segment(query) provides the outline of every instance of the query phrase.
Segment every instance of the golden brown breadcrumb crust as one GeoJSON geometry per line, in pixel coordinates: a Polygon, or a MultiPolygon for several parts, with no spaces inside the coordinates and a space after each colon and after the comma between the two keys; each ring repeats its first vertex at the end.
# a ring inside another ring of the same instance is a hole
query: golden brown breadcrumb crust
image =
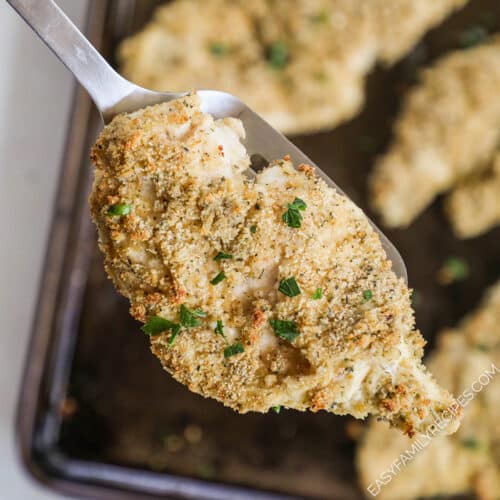
{"type": "Polygon", "coordinates": [[[180,307],[204,311],[198,326],[181,329],[174,342],[170,329],[151,337],[152,349],[168,372],[194,392],[214,398],[240,412],[254,411],[265,412],[277,405],[304,410],[324,410],[363,418],[370,413],[386,419],[410,435],[430,423],[431,413],[439,414],[453,404],[453,397],[439,388],[421,363],[424,340],[415,328],[408,287],[396,276],[368,219],[349,199],[330,188],[306,165],[295,171],[289,159],[277,160],[252,179],[242,174],[250,162],[240,141],[245,131],[235,119],[216,120],[200,111],[199,96],[192,95],[126,115],[117,116],[106,126],[91,152],[96,171],[93,191],[90,198],[92,216],[96,224],[107,271],[120,292],[131,300],[131,313],[142,322],[158,316],[178,324],[181,320],[180,307]],[[303,202],[301,227],[289,227],[283,217],[297,198],[303,202]],[[293,321],[298,335],[286,338],[276,335],[269,320],[293,321]],[[301,293],[291,298],[277,289],[281,281],[294,277],[301,293]],[[131,208],[127,215],[109,215],[118,204],[131,208]],[[225,357],[226,348],[237,345],[241,351],[225,357]],[[224,336],[215,332],[219,320],[224,326],[224,336]],[[233,258],[213,259],[221,251],[233,258]],[[213,280],[223,272],[223,281],[213,280]],[[322,296],[313,298],[319,287],[322,296]]]}

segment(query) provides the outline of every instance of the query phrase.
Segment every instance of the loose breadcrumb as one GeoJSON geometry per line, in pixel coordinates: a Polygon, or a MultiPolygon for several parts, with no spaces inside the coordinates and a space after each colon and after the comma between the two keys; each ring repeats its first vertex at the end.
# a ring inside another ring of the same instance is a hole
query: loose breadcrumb
{"type": "MultiPolygon", "coordinates": [[[[439,387],[421,363],[424,341],[415,327],[409,291],[402,279],[395,276],[377,235],[362,211],[344,196],[331,189],[309,169],[295,170],[289,158],[275,161],[253,179],[243,174],[250,162],[241,141],[245,135],[241,122],[234,119],[215,120],[201,111],[197,94],[128,114],[117,116],[106,126],[91,152],[96,177],[90,200],[92,216],[98,228],[100,249],[104,252],[106,270],[120,292],[131,300],[131,313],[142,322],[158,317],[145,331],[151,335],[151,347],[167,371],[194,392],[217,399],[238,412],[265,412],[276,406],[316,411],[323,410],[364,418],[371,412],[411,435],[424,428],[455,401],[439,387]],[[301,215],[301,227],[291,227],[282,219],[286,210],[294,210],[301,215]],[[110,217],[109,205],[118,203],[131,205],[130,214],[110,217]],[[293,285],[288,295],[277,289],[283,280],[293,285]],[[210,281],[223,270],[225,279],[214,285],[210,281]],[[215,260],[220,251],[232,255],[231,259],[215,260]],[[317,301],[310,298],[319,287],[323,291],[317,301]],[[224,336],[214,332],[220,320],[224,336]],[[165,332],[157,332],[158,325],[165,324],[165,332]]],[[[448,431],[453,431],[459,423],[454,419],[448,431]]]]}

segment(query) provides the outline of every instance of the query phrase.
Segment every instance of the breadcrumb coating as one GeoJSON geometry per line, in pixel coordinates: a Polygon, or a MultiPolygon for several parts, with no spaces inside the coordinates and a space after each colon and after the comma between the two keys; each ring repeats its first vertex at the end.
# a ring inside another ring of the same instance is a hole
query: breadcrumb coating
{"type": "Polygon", "coordinates": [[[446,200],[446,210],[456,235],[460,238],[472,238],[480,235],[500,224],[500,156],[497,152],[492,168],[485,174],[475,179],[468,179],[453,190],[446,200]]]}
{"type": "MultiPolygon", "coordinates": [[[[415,328],[408,287],[393,272],[376,233],[361,210],[318,178],[310,165],[295,169],[288,158],[277,160],[253,178],[244,174],[250,163],[241,141],[245,135],[241,122],[230,117],[219,121],[201,112],[198,95],[192,95],[114,118],[104,129],[91,152],[96,177],[90,201],[107,272],[120,292],[131,300],[131,314],[151,328],[154,322],[165,322],[165,326],[151,335],[151,348],[174,378],[195,392],[216,399],[239,412],[265,412],[277,405],[303,410],[324,410],[363,418],[374,413],[410,435],[431,423],[432,415],[444,412],[455,400],[437,385],[421,362],[424,340],[415,328]],[[123,215],[114,215],[118,207],[128,207],[123,215]],[[183,326],[174,335],[175,323],[183,326]]],[[[459,421],[451,422],[449,432],[455,429],[459,421]]]]}
{"type": "MultiPolygon", "coordinates": [[[[443,385],[462,397],[465,407],[463,422],[458,432],[451,436],[437,437],[422,451],[413,462],[404,468],[382,489],[377,497],[383,500],[402,500],[473,493],[481,500],[500,500],[500,281],[487,292],[481,305],[460,323],[456,329],[443,331],[439,336],[437,349],[429,358],[429,366],[443,385]],[[491,375],[484,375],[487,369],[491,375]]],[[[391,430],[382,423],[372,422],[357,452],[357,464],[362,486],[373,485],[382,472],[390,470],[391,463],[397,459],[416,442],[391,430]]]]}
{"type": "Polygon", "coordinates": [[[446,191],[470,174],[479,175],[487,166],[497,148],[500,138],[500,101],[496,98],[500,84],[500,37],[494,37],[488,43],[466,51],[457,51],[440,59],[432,68],[422,71],[420,83],[410,91],[404,102],[402,111],[394,128],[394,139],[388,151],[376,164],[370,182],[372,205],[381,216],[385,225],[392,227],[404,227],[411,223],[433,200],[439,194],[446,191]]]}
{"type": "Polygon", "coordinates": [[[125,77],[145,87],[157,90],[184,91],[194,88],[225,90],[239,97],[274,126],[287,133],[309,133],[331,127],[355,115],[361,107],[364,99],[364,79],[378,58],[388,63],[395,61],[411,48],[427,29],[437,24],[453,10],[463,5],[466,0],[352,0],[251,0],[176,0],[158,8],[149,24],[139,33],[125,40],[119,48],[118,55],[121,71],[125,77]]]}

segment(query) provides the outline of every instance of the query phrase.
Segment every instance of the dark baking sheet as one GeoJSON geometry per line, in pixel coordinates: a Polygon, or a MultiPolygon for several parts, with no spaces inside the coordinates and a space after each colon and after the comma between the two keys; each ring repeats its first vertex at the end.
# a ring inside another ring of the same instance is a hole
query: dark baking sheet
{"type": "MultiPolygon", "coordinates": [[[[323,413],[315,414],[286,411],[279,413],[238,415],[215,402],[193,394],[167,376],[149,350],[148,339],[139,332],[139,325],[128,314],[128,303],[116,293],[105,276],[85,204],[91,177],[86,153],[99,125],[94,114],[90,113],[85,98],[79,95],[76,103],[82,108],[73,120],[80,120],[73,141],[81,134],[87,138],[78,142],[81,158],[71,154],[59,196],[66,197],[67,211],[56,215],[56,236],[62,231],[65,235],[54,259],[54,242],[49,250],[49,268],[43,284],[59,285],[51,301],[42,294],[39,314],[51,317],[35,325],[39,338],[45,339],[46,356],[42,358],[42,344],[29,355],[27,376],[20,405],[22,451],[26,463],[40,478],[68,491],[101,499],[108,495],[124,498],[125,491],[158,496],[176,495],[194,498],[256,498],[258,489],[266,499],[272,494],[337,499],[361,499],[353,463],[355,440],[360,425],[352,419],[323,413]],[[38,363],[40,370],[34,374],[31,362],[38,363]],[[31,394],[37,403],[27,404],[31,394]],[[98,488],[91,491],[85,484],[98,488]]],[[[376,155],[382,153],[390,138],[391,124],[406,89],[414,81],[416,69],[457,46],[464,31],[478,24],[498,32],[500,8],[496,0],[476,0],[429,35],[404,61],[390,69],[379,68],[369,77],[367,102],[364,111],[355,119],[331,132],[292,139],[323,169],[367,212],[366,178],[376,155]]],[[[483,289],[500,277],[499,228],[474,240],[460,241],[454,238],[442,212],[441,200],[437,200],[408,230],[387,232],[407,263],[410,286],[418,290],[417,323],[430,343],[440,327],[453,325],[479,301],[483,289]],[[443,287],[436,280],[438,269],[450,255],[466,258],[471,271],[467,280],[443,287]]],[[[111,57],[119,40],[145,23],[155,2],[118,0],[109,2],[94,2],[92,18],[95,38],[104,32],[101,42],[103,52],[111,57]],[[105,22],[103,31],[98,23],[99,15],[105,22]]],[[[50,295],[50,287],[42,290],[50,295]]]]}

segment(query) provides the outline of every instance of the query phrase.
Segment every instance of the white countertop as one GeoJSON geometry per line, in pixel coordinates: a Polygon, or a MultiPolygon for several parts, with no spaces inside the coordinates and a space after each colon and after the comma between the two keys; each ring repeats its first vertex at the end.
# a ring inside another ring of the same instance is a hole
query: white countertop
{"type": "MultiPolygon", "coordinates": [[[[2,326],[0,336],[0,499],[5,500],[27,500],[54,499],[58,497],[32,481],[22,469],[15,449],[14,421],[18,394],[48,233],[74,83],[73,78],[4,1],[0,1],[0,211],[0,315],[2,326]]],[[[87,0],[58,0],[59,4],[80,27],[83,23],[87,0]]]]}

